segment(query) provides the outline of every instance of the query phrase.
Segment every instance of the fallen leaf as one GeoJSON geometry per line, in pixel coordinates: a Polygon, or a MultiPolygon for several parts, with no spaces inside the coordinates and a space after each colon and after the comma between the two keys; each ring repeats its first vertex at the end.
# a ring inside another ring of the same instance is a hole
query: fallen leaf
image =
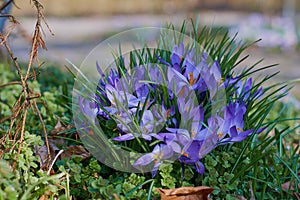
{"type": "Polygon", "coordinates": [[[44,195],[43,195],[38,199],[41,200],[47,200],[47,197],[44,195]]]}
{"type": "Polygon", "coordinates": [[[157,189],[161,196],[161,200],[209,200],[208,195],[215,189],[208,187],[204,186],[200,186],[198,187],[184,187],[172,189],[157,189]]]}
{"type": "MultiPolygon", "coordinates": [[[[281,185],[282,189],[285,190],[289,190],[290,188],[291,191],[295,191],[295,184],[291,185],[291,184],[289,181],[281,185]]],[[[300,188],[300,184],[298,184],[298,188],[300,188]]]]}
{"type": "Polygon", "coordinates": [[[70,146],[62,153],[60,157],[62,158],[60,159],[66,158],[70,159],[73,155],[75,155],[82,158],[82,160],[83,160],[90,157],[90,153],[87,151],[86,151],[84,147],[80,145],[76,146],[70,146]]]}
{"type": "MultiPolygon", "coordinates": [[[[293,191],[294,196],[299,200],[300,198],[300,194],[296,192],[294,192],[295,190],[295,184],[291,185],[291,184],[289,181],[281,185],[282,189],[286,191],[293,191]]],[[[298,188],[300,188],[300,184],[298,184],[298,188]]]]}
{"type": "Polygon", "coordinates": [[[58,121],[54,128],[50,133],[51,136],[57,135],[57,134],[70,129],[73,128],[71,125],[67,125],[66,127],[62,126],[61,122],[60,121],[59,119],[58,121]]]}
{"type": "MultiPolygon", "coordinates": [[[[57,122],[57,123],[53,129],[50,133],[50,138],[49,136],[48,141],[50,152],[50,153],[52,160],[48,160],[48,154],[46,145],[40,146],[36,146],[34,147],[35,151],[35,154],[39,157],[39,161],[41,168],[47,167],[50,164],[48,163],[52,163],[57,154],[60,150],[61,149],[57,147],[66,147],[66,144],[64,139],[62,138],[56,138],[54,137],[58,135],[57,134],[70,129],[73,127],[70,125],[63,127],[59,119],[57,122]]],[[[72,153],[67,149],[66,152],[66,156],[64,157],[68,157],[68,154],[72,153]]],[[[61,136],[63,136],[67,137],[67,134],[63,135],[59,135],[61,136]]],[[[85,155],[81,157],[86,157],[86,155],[85,155]]],[[[71,151],[74,151],[72,149],[71,147],[71,151]]]]}
{"type": "MultiPolygon", "coordinates": [[[[49,163],[51,163],[51,160],[48,159],[48,153],[46,145],[42,145],[44,146],[34,146],[34,151],[36,156],[38,156],[40,165],[41,169],[42,168],[46,167],[48,164],[49,163]]],[[[56,154],[55,153],[55,149],[54,151],[51,145],[49,145],[50,149],[50,154],[52,159],[54,158],[56,154]]]]}

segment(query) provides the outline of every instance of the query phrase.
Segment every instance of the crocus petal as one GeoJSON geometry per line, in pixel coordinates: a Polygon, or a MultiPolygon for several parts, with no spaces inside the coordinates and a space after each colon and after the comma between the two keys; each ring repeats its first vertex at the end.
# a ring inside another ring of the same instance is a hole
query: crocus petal
{"type": "Polygon", "coordinates": [[[170,66],[170,64],[161,58],[157,55],[156,56],[157,60],[161,63],[165,65],[170,66]]]}
{"type": "Polygon", "coordinates": [[[152,178],[154,178],[158,171],[161,164],[161,161],[157,161],[154,165],[153,169],[152,170],[152,178]]]}
{"type": "Polygon", "coordinates": [[[201,159],[199,157],[200,150],[203,142],[201,141],[200,141],[195,140],[191,141],[187,144],[184,147],[182,151],[183,155],[179,157],[179,161],[188,164],[194,164],[197,160],[201,159]]]}
{"type": "Polygon", "coordinates": [[[153,154],[154,153],[150,153],[146,154],[142,156],[138,159],[136,161],[133,165],[134,167],[139,166],[143,166],[147,165],[153,161],[154,161],[153,154]]]}
{"type": "Polygon", "coordinates": [[[253,130],[249,130],[245,131],[241,133],[240,133],[236,136],[222,139],[220,142],[222,142],[219,144],[226,144],[230,143],[239,142],[244,140],[250,135],[253,133],[253,130]]]}
{"type": "Polygon", "coordinates": [[[174,152],[173,151],[173,150],[170,146],[162,144],[161,147],[161,151],[162,159],[167,159],[172,157],[174,152]]]}
{"type": "Polygon", "coordinates": [[[202,162],[198,161],[194,163],[196,164],[194,165],[196,170],[199,174],[203,175],[205,171],[205,168],[202,162]]]}
{"type": "Polygon", "coordinates": [[[96,67],[100,75],[103,77],[105,76],[98,62],[98,60],[96,63],[96,67]]]}
{"type": "Polygon", "coordinates": [[[113,138],[112,139],[112,140],[117,141],[124,141],[131,140],[135,138],[133,134],[129,133],[130,134],[127,134],[113,138]]]}
{"type": "Polygon", "coordinates": [[[172,51],[171,58],[172,65],[179,65],[181,62],[184,55],[184,46],[182,42],[179,46],[176,45],[174,46],[172,51]]]}
{"type": "Polygon", "coordinates": [[[180,145],[177,145],[179,144],[175,142],[171,142],[167,144],[175,153],[181,153],[181,149],[180,145]]]}
{"type": "Polygon", "coordinates": [[[159,133],[157,134],[153,134],[152,136],[158,140],[160,140],[168,144],[168,143],[173,141],[176,140],[176,134],[174,133],[159,133]]]}
{"type": "Polygon", "coordinates": [[[142,134],[142,138],[148,141],[151,141],[152,139],[152,137],[151,136],[146,134],[142,134]]]}

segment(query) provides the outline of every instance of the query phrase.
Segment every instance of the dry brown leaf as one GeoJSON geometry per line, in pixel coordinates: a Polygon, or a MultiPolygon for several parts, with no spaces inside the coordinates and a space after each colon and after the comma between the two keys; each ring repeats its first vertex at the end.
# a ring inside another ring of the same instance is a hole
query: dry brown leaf
{"type": "Polygon", "coordinates": [[[47,197],[44,195],[43,195],[38,199],[41,200],[47,200],[47,197]]]}
{"type": "MultiPolygon", "coordinates": [[[[292,191],[295,191],[295,184],[291,185],[291,184],[289,181],[281,185],[282,189],[286,191],[290,191],[288,190],[292,191]]],[[[298,200],[300,199],[300,194],[296,192],[293,192],[293,193],[298,200]]],[[[298,184],[298,188],[300,188],[300,184],[298,184]]]]}
{"type": "Polygon", "coordinates": [[[66,144],[64,139],[62,138],[54,137],[58,135],[60,136],[67,137],[69,136],[66,134],[58,134],[71,129],[73,127],[70,125],[65,126],[67,127],[62,126],[62,125],[59,119],[58,121],[54,128],[50,133],[49,145],[53,148],[53,150],[57,151],[61,150],[56,146],[62,147],[66,147],[66,144]]]}
{"type": "MultiPolygon", "coordinates": [[[[49,163],[48,154],[47,148],[46,145],[42,145],[44,146],[36,146],[34,147],[35,155],[38,156],[39,160],[39,161],[41,168],[45,168],[43,167],[47,164],[45,163],[49,163]]],[[[53,154],[53,151],[52,153],[50,149],[51,158],[53,154]]],[[[55,157],[55,154],[54,155],[55,157]]]]}
{"type": "Polygon", "coordinates": [[[59,133],[70,129],[73,127],[70,125],[65,126],[67,127],[62,126],[61,122],[60,121],[59,119],[58,121],[54,128],[50,133],[51,136],[55,136],[59,133]]]}
{"type": "Polygon", "coordinates": [[[61,154],[61,159],[66,158],[70,158],[74,155],[75,155],[82,158],[82,160],[83,160],[90,157],[90,153],[84,149],[84,147],[80,145],[76,146],[71,146],[61,154]]]}
{"type": "Polygon", "coordinates": [[[172,189],[157,189],[161,196],[161,200],[209,200],[208,195],[215,189],[208,187],[204,186],[200,186],[198,187],[184,187],[172,189]]]}
{"type": "MultiPolygon", "coordinates": [[[[50,153],[52,160],[49,160],[48,157],[47,145],[40,146],[36,146],[35,149],[35,153],[39,158],[39,160],[41,168],[43,168],[48,165],[47,164],[51,163],[57,154],[57,152],[61,149],[56,146],[60,146],[65,147],[66,145],[64,139],[60,138],[56,138],[52,137],[53,138],[49,138],[48,141],[50,153]]],[[[67,127],[63,127],[59,119],[56,125],[52,131],[50,132],[50,136],[55,136],[59,133],[66,130],[68,130],[73,127],[69,125],[67,127]]]]}
{"type": "MultiPolygon", "coordinates": [[[[294,183],[291,187],[291,183],[289,181],[281,185],[282,189],[287,190],[291,189],[289,190],[293,191],[295,190],[295,185],[294,183]]],[[[300,188],[300,184],[298,184],[298,188],[300,188]]]]}

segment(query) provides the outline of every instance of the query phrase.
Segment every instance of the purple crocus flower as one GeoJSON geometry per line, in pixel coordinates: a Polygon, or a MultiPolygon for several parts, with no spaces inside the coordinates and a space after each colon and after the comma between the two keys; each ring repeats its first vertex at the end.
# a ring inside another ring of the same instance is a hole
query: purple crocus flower
{"type": "Polygon", "coordinates": [[[86,116],[93,122],[94,122],[97,115],[99,111],[99,107],[96,102],[92,101],[93,100],[88,100],[83,97],[78,97],[78,101],[80,106],[81,112],[86,116]]]}
{"type": "Polygon", "coordinates": [[[248,103],[249,99],[255,100],[256,99],[263,95],[263,88],[261,87],[257,89],[251,95],[251,93],[253,89],[253,83],[252,78],[247,79],[244,83],[241,79],[240,81],[240,77],[230,77],[232,78],[227,78],[225,85],[225,87],[233,86],[233,87],[235,90],[235,94],[236,98],[240,99],[246,103],[248,103]]]}
{"type": "Polygon", "coordinates": [[[107,83],[113,86],[114,88],[116,84],[119,81],[120,77],[119,73],[114,69],[110,69],[109,74],[107,75],[104,73],[98,63],[99,62],[96,62],[96,66],[99,73],[101,77],[99,81],[99,82],[98,86],[102,86],[102,89],[104,89],[104,88],[107,83]]]}
{"type": "Polygon", "coordinates": [[[125,91],[122,91],[118,90],[111,85],[106,85],[105,89],[106,91],[107,96],[112,106],[115,107],[119,109],[121,105],[125,107],[126,109],[126,107],[130,108],[137,107],[139,101],[138,100],[135,96],[125,91]]]}
{"type": "MultiPolygon", "coordinates": [[[[218,145],[237,142],[243,141],[245,139],[255,131],[252,129],[248,130],[244,130],[244,116],[246,112],[246,107],[243,102],[236,101],[238,102],[230,102],[229,105],[224,108],[224,118],[223,118],[219,116],[214,116],[210,117],[208,121],[208,125],[211,129],[215,129],[215,134],[218,138],[218,145]]],[[[259,133],[264,129],[260,129],[255,133],[259,133]]]]}
{"type": "Polygon", "coordinates": [[[183,43],[179,43],[181,44],[178,47],[176,44],[173,48],[171,55],[171,62],[172,66],[176,71],[181,72],[180,65],[184,57],[185,52],[184,51],[184,47],[183,43]]]}
{"type": "MultiPolygon", "coordinates": [[[[199,174],[203,174],[205,169],[204,165],[202,164],[200,160],[206,155],[213,150],[216,146],[217,139],[216,134],[214,134],[212,130],[210,130],[206,128],[200,131],[195,138],[190,138],[189,140],[185,140],[185,144],[181,151],[181,154],[178,159],[181,163],[183,163],[194,166],[196,170],[199,174]]],[[[181,142],[183,142],[182,138],[181,137],[181,142]]]]}
{"type": "MultiPolygon", "coordinates": [[[[161,133],[157,134],[156,139],[163,141],[175,152],[179,154],[178,160],[182,163],[186,164],[193,165],[198,173],[203,174],[205,169],[203,165],[200,160],[207,154],[215,148],[217,143],[217,137],[214,130],[211,130],[208,128],[201,129],[202,125],[199,121],[197,123],[193,123],[190,131],[183,129],[171,128],[167,128],[168,133],[161,133]]],[[[197,120],[203,120],[204,117],[200,115],[200,117],[195,117],[197,115],[193,115],[197,120]]],[[[193,117],[190,118],[193,120],[193,117]]]]}
{"type": "Polygon", "coordinates": [[[190,68],[190,67],[194,67],[196,64],[196,59],[198,59],[194,57],[196,57],[195,53],[195,49],[190,50],[192,51],[187,52],[186,56],[185,57],[182,65],[184,70],[190,68]]]}
{"type": "Polygon", "coordinates": [[[203,108],[199,105],[195,106],[194,104],[195,100],[197,103],[197,100],[190,98],[186,101],[185,99],[187,98],[180,96],[177,99],[178,109],[180,113],[182,119],[187,122],[191,122],[192,125],[191,126],[193,130],[191,131],[198,132],[201,128],[201,126],[204,120],[204,112],[203,108]]]}
{"type": "Polygon", "coordinates": [[[138,159],[136,161],[133,165],[134,167],[143,166],[150,164],[152,162],[154,162],[154,166],[152,170],[152,176],[153,178],[156,174],[163,160],[171,158],[173,156],[173,152],[171,148],[168,145],[164,144],[159,144],[157,145],[156,145],[151,153],[148,153],[142,156],[138,159]]]}
{"type": "Polygon", "coordinates": [[[131,109],[130,115],[133,115],[128,117],[127,113],[122,113],[122,117],[120,114],[119,117],[120,119],[117,120],[117,124],[118,128],[122,130],[122,132],[128,133],[114,138],[113,139],[113,140],[118,141],[122,141],[131,140],[135,138],[136,137],[140,137],[146,140],[151,140],[152,138],[154,128],[157,124],[151,111],[149,110],[145,110],[142,116],[141,122],[138,126],[138,127],[130,125],[128,124],[133,121],[132,120],[137,110],[131,109]],[[128,129],[128,125],[129,127],[131,129],[128,129]]]}
{"type": "Polygon", "coordinates": [[[211,96],[214,96],[219,88],[223,87],[224,86],[221,72],[219,64],[216,60],[214,63],[205,70],[204,71],[202,77],[206,86],[209,91],[211,96]]]}
{"type": "Polygon", "coordinates": [[[251,92],[253,88],[253,83],[252,78],[247,79],[243,85],[241,81],[240,81],[239,85],[238,83],[237,95],[242,98],[246,103],[249,98],[255,99],[259,98],[263,93],[262,87],[258,88],[252,95],[251,92]]]}
{"type": "Polygon", "coordinates": [[[172,68],[168,69],[168,73],[167,75],[168,79],[171,84],[169,84],[169,89],[176,92],[176,96],[186,96],[189,91],[194,91],[203,92],[209,89],[211,96],[215,95],[218,87],[223,87],[223,81],[221,73],[219,64],[215,61],[211,66],[208,66],[208,63],[206,54],[203,54],[202,57],[197,65],[195,63],[195,58],[193,49],[192,51],[188,53],[186,58],[183,63],[183,67],[186,71],[183,73],[172,68]],[[174,85],[177,87],[174,89],[174,85]]]}
{"type": "Polygon", "coordinates": [[[172,124],[176,126],[177,124],[177,120],[174,115],[175,115],[176,112],[175,107],[174,105],[168,107],[164,104],[164,100],[161,105],[156,104],[151,107],[151,111],[152,111],[154,116],[157,121],[158,122],[162,124],[166,124],[168,126],[172,124]]]}
{"type": "Polygon", "coordinates": [[[185,147],[182,151],[182,155],[177,159],[182,163],[190,165],[194,165],[195,168],[198,173],[202,175],[203,173],[204,175],[205,168],[201,161],[199,160],[201,159],[199,155],[201,150],[201,147],[204,141],[192,140],[189,144],[185,146],[185,147]]]}

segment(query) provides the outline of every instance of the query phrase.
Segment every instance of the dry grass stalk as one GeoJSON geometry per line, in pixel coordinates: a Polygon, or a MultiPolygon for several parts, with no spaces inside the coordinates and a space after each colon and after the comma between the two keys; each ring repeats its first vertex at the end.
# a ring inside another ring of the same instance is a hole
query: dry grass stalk
{"type": "MultiPolygon", "coordinates": [[[[41,114],[38,108],[36,101],[41,95],[32,90],[28,85],[28,80],[32,78],[36,79],[37,74],[33,67],[36,62],[38,62],[38,53],[39,48],[47,49],[44,41],[42,35],[42,21],[46,25],[51,34],[53,34],[47,23],[43,14],[43,7],[41,3],[37,0],[31,0],[36,10],[37,14],[37,22],[36,22],[34,34],[32,38],[32,44],[31,48],[29,61],[25,75],[23,75],[22,70],[17,60],[7,41],[7,39],[18,24],[17,20],[11,15],[7,15],[2,17],[9,17],[12,24],[5,35],[0,34],[0,45],[4,46],[8,54],[11,59],[13,64],[17,70],[20,81],[15,81],[7,83],[1,84],[0,87],[4,87],[10,85],[18,84],[22,86],[22,91],[11,110],[12,112],[9,128],[7,132],[0,140],[0,144],[7,139],[13,142],[12,148],[5,151],[12,151],[18,144],[18,152],[20,152],[22,145],[25,129],[28,109],[33,108],[39,119],[41,123],[47,149],[48,153],[48,162],[42,167],[47,168],[51,162],[51,157],[46,128],[41,114]]],[[[15,3],[11,0],[0,7],[0,11],[6,7],[10,3],[15,3]]]]}

